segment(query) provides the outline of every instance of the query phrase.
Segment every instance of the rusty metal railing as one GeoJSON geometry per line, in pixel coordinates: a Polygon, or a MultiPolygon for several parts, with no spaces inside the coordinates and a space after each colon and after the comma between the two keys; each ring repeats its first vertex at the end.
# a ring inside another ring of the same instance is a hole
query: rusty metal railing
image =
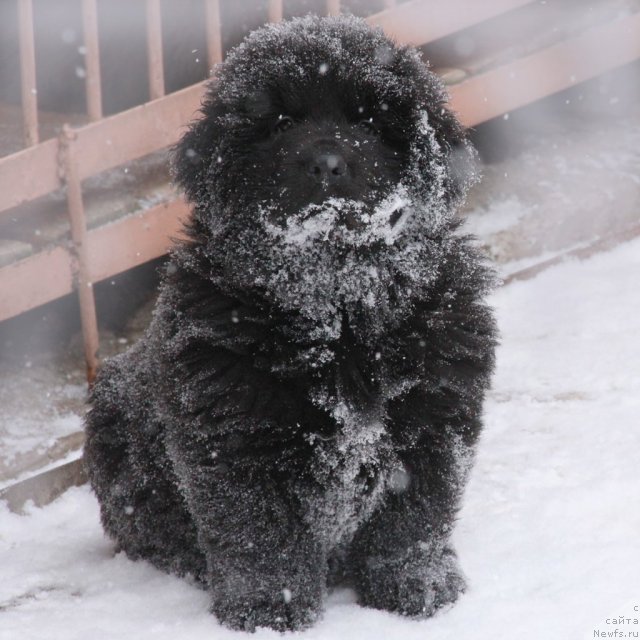
{"type": "MultiPolygon", "coordinates": [[[[203,82],[165,96],[160,0],[145,0],[150,102],[108,117],[103,118],[96,0],[82,0],[82,24],[86,63],[86,103],[90,123],[74,130],[66,126],[59,137],[39,143],[35,54],[32,0],[18,0],[21,86],[25,149],[0,160],[0,222],[9,215],[20,217],[21,206],[65,187],[71,239],[70,244],[58,243],[0,269],[0,321],[75,291],[79,295],[88,377],[92,380],[97,368],[98,331],[93,292],[94,283],[166,253],[170,239],[180,234],[180,219],[188,214],[186,204],[176,197],[94,229],[87,229],[83,188],[83,180],[173,145],[178,139],[181,127],[193,117],[201,101],[203,82]]],[[[553,45],[470,76],[449,87],[452,105],[469,127],[640,57],[640,12],[589,29],[553,45]],[[595,49],[599,51],[597,58],[586,54],[595,49]]],[[[528,4],[530,0],[457,1],[445,6],[432,0],[413,0],[403,3],[385,0],[385,10],[368,18],[370,23],[381,27],[397,40],[421,46],[528,4]]],[[[220,0],[204,0],[208,66],[212,68],[223,59],[220,0]]],[[[269,0],[268,20],[281,21],[284,9],[283,0],[269,0]]],[[[326,0],[323,4],[326,14],[340,13],[340,1],[326,0]]]]}
{"type": "MultiPolygon", "coordinates": [[[[109,232],[88,233],[82,187],[82,179],[175,143],[180,124],[188,121],[197,107],[202,87],[178,93],[162,104],[155,103],[165,96],[161,9],[160,0],[145,0],[147,52],[150,104],[103,120],[97,11],[96,0],[82,0],[82,22],[86,75],[86,102],[89,119],[96,123],[75,131],[66,125],[58,139],[39,144],[35,49],[32,0],[18,0],[18,21],[20,52],[21,89],[25,151],[0,160],[0,183],[5,188],[0,213],[65,186],[71,234],[71,248],[55,247],[0,270],[0,282],[4,294],[0,320],[76,290],[78,294],[89,382],[93,380],[97,371],[99,342],[93,283],[97,280],[160,255],[166,250],[166,239],[171,231],[178,232],[177,218],[186,211],[179,201],[147,211],[143,217],[163,221],[169,211],[172,223],[157,225],[157,235],[145,251],[136,251],[135,259],[118,252],[101,251],[100,245],[109,240],[109,232]],[[99,262],[95,256],[111,256],[111,263],[99,262]],[[32,290],[34,282],[40,282],[37,292],[32,290]],[[49,276],[42,287],[44,272],[49,276]]],[[[211,68],[223,59],[219,0],[205,0],[207,59],[211,68]]],[[[269,0],[269,20],[280,21],[283,14],[283,0],[269,0]]],[[[132,219],[115,226],[121,234],[133,232],[136,225],[132,219]]],[[[340,1],[326,0],[326,9],[329,14],[340,13],[340,1]]]]}

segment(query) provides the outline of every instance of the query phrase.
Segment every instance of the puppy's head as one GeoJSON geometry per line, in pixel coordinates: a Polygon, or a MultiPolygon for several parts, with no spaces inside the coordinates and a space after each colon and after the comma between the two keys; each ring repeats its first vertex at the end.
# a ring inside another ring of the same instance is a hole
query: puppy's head
{"type": "MultiPolygon", "coordinates": [[[[424,261],[425,239],[439,236],[450,225],[455,205],[464,193],[472,175],[472,151],[457,120],[446,107],[446,95],[441,84],[410,47],[400,47],[358,18],[305,18],[261,28],[227,56],[204,98],[201,118],[192,125],[177,147],[174,164],[176,178],[194,207],[194,218],[199,228],[219,237],[239,262],[234,269],[249,271],[254,282],[268,282],[259,267],[263,245],[277,246],[278,255],[287,254],[278,271],[290,290],[292,282],[313,278],[310,295],[333,298],[345,276],[363,268],[358,285],[347,277],[351,297],[380,302],[371,289],[384,290],[379,274],[390,269],[394,251],[402,253],[405,266],[412,248],[424,254],[415,261],[424,261]],[[324,268],[334,281],[322,295],[318,290],[317,271],[324,268]]],[[[275,269],[272,250],[263,270],[275,269]]]]}
{"type": "MultiPolygon", "coordinates": [[[[446,107],[446,96],[440,82],[430,73],[413,49],[395,46],[381,31],[373,30],[356,18],[306,18],[261,28],[228,55],[210,86],[202,107],[203,118],[195,122],[179,144],[175,160],[177,180],[196,207],[217,216],[230,206],[259,203],[269,206],[274,219],[284,220],[310,205],[319,205],[330,199],[361,202],[370,207],[381,202],[401,182],[419,197],[433,198],[435,182],[448,203],[457,198],[465,186],[465,156],[469,155],[462,128],[446,107]]],[[[346,226],[359,226],[353,216],[344,217],[346,226]]]]}

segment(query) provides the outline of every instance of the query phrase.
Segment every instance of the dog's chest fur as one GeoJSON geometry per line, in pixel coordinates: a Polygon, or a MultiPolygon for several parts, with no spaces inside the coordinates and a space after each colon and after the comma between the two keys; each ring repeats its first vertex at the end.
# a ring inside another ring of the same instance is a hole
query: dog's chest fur
{"type": "Polygon", "coordinates": [[[368,519],[380,502],[394,469],[398,464],[390,443],[380,412],[367,412],[348,407],[345,402],[337,402],[332,411],[332,416],[337,424],[337,431],[333,437],[325,439],[312,432],[306,436],[313,449],[313,455],[310,461],[309,471],[314,480],[313,486],[315,490],[308,493],[305,516],[310,524],[320,531],[322,540],[328,550],[350,539],[360,523],[368,519]]]}
{"type": "Polygon", "coordinates": [[[344,320],[341,337],[337,342],[325,347],[332,357],[303,388],[308,400],[326,416],[325,428],[315,432],[312,424],[306,424],[303,437],[311,452],[308,462],[308,473],[312,481],[302,494],[307,522],[320,534],[322,542],[329,551],[350,540],[360,524],[370,517],[388,490],[396,490],[399,477],[401,485],[404,472],[395,451],[396,447],[388,430],[387,406],[390,400],[413,385],[408,377],[391,375],[380,352],[370,352],[356,340],[344,320]]]}
{"type": "Polygon", "coordinates": [[[250,420],[242,437],[253,450],[259,450],[263,438],[266,450],[272,451],[274,438],[281,442],[279,465],[302,508],[302,515],[317,532],[328,551],[349,540],[360,524],[370,517],[387,491],[402,487],[404,471],[396,455],[397,445],[389,431],[388,407],[390,402],[416,384],[413,342],[400,341],[392,335],[355,334],[355,320],[343,317],[338,338],[328,341],[321,340],[312,323],[294,314],[278,312],[268,305],[255,305],[213,290],[210,283],[191,277],[189,286],[169,289],[189,321],[180,316],[179,331],[168,338],[166,355],[173,365],[184,360],[191,373],[190,382],[181,388],[182,412],[201,411],[204,398],[208,398],[212,406],[237,405],[235,391],[273,398],[269,407],[253,400],[250,420]],[[231,376],[237,383],[219,385],[220,391],[211,391],[214,380],[231,376]],[[266,414],[276,433],[258,426],[266,414]],[[191,295],[199,295],[200,305],[191,305],[191,295]],[[223,396],[229,399],[220,405],[223,396]]]}

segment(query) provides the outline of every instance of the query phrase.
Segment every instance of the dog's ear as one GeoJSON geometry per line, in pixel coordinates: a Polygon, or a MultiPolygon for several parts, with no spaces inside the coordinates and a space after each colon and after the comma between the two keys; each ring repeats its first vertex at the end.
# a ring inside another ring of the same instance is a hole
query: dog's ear
{"type": "Polygon", "coordinates": [[[436,139],[445,156],[446,163],[449,201],[455,201],[464,196],[470,187],[478,181],[479,175],[477,152],[469,140],[467,132],[457,117],[449,108],[447,102],[441,100],[429,114],[429,120],[434,128],[436,139]]]}
{"type": "Polygon", "coordinates": [[[212,176],[212,168],[217,161],[221,139],[220,122],[222,108],[215,96],[215,88],[210,86],[204,100],[200,111],[201,117],[193,121],[172,152],[172,174],[176,183],[184,192],[188,200],[195,204],[200,204],[209,201],[212,176]]]}
{"type": "Polygon", "coordinates": [[[400,47],[397,51],[392,67],[395,74],[403,80],[404,89],[412,104],[411,109],[416,119],[415,144],[428,158],[435,152],[431,144],[436,143],[438,155],[442,157],[446,173],[444,188],[447,202],[453,205],[465,195],[469,187],[477,181],[478,177],[477,155],[468,138],[466,130],[449,107],[447,91],[441,79],[429,69],[428,63],[424,62],[421,55],[410,47],[400,47]]]}

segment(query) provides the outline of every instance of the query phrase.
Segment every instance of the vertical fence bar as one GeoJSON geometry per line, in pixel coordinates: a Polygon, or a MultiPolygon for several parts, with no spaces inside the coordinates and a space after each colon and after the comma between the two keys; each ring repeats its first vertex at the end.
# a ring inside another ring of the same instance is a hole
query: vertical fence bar
{"type": "Polygon", "coordinates": [[[82,0],[83,32],[83,37],[85,52],[86,78],[86,92],[87,112],[91,121],[102,119],[102,107],[101,84],[97,17],[97,7],[96,0],[82,0]]]}
{"type": "Polygon", "coordinates": [[[216,64],[221,63],[223,58],[222,49],[222,37],[219,0],[205,0],[205,14],[206,28],[207,50],[207,61],[210,74],[216,64]]]}
{"type": "Polygon", "coordinates": [[[146,0],[147,43],[150,98],[152,100],[162,97],[165,93],[162,44],[160,0],[146,0]]]}
{"type": "Polygon", "coordinates": [[[39,140],[35,56],[35,50],[33,26],[33,9],[32,0],[18,0],[18,16],[21,82],[21,92],[23,125],[25,145],[29,146],[37,144],[39,140]]]}
{"type": "Polygon", "coordinates": [[[69,125],[65,125],[60,137],[61,167],[63,171],[67,190],[67,199],[74,259],[73,264],[74,276],[78,291],[88,383],[92,384],[97,374],[99,339],[93,284],[89,275],[89,257],[87,249],[87,231],[81,182],[78,171],[75,144],[76,135],[69,125]]]}
{"type": "Polygon", "coordinates": [[[326,5],[327,14],[331,16],[335,16],[340,15],[340,0],[327,0],[326,5]]]}
{"type": "Polygon", "coordinates": [[[268,15],[268,21],[274,23],[282,21],[283,17],[283,0],[269,0],[268,15]]]}

